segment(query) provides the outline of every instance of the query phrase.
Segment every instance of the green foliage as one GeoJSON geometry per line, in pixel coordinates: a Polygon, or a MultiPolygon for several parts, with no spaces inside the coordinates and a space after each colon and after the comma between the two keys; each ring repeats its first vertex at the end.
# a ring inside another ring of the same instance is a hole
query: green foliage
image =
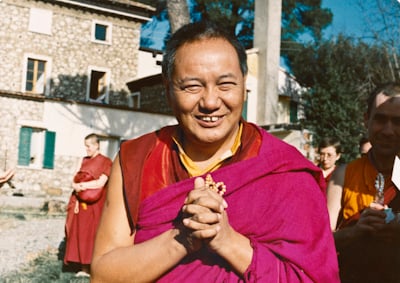
{"type": "MultiPolygon", "coordinates": [[[[227,27],[231,32],[236,34],[243,44],[248,48],[252,47],[253,43],[254,17],[254,10],[255,0],[249,0],[245,1],[237,0],[222,0],[218,1],[212,0],[196,0],[194,12],[198,14],[194,18],[197,20],[201,18],[215,21],[227,27]]],[[[329,9],[321,9],[321,0],[282,0],[282,41],[295,41],[303,34],[308,34],[317,41],[321,38],[323,29],[329,25],[332,21],[333,16],[329,9]]],[[[282,54],[285,55],[285,49],[282,54]]]]}
{"type": "Polygon", "coordinates": [[[321,8],[321,0],[282,0],[282,41],[296,41],[299,37],[305,33],[310,34],[314,40],[319,41],[322,36],[322,30],[331,24],[333,17],[333,15],[330,9],[321,8]]]}
{"type": "MultiPolygon", "coordinates": [[[[253,46],[254,12],[255,0],[221,0],[217,1],[213,0],[191,0],[192,5],[191,16],[192,21],[198,21],[202,19],[208,19],[219,23],[235,34],[246,48],[250,48],[253,46]]],[[[319,41],[322,35],[322,30],[328,26],[332,21],[333,16],[330,10],[321,8],[321,0],[282,0],[282,42],[284,43],[288,41],[293,42],[297,40],[302,35],[307,34],[316,41],[319,41]]],[[[166,4],[165,0],[160,0],[157,4],[158,13],[154,21],[148,23],[143,26],[143,30],[147,32],[147,29],[152,29],[157,34],[155,21],[167,21],[166,4]]],[[[145,47],[152,44],[151,38],[141,38],[141,45],[145,47]]],[[[281,54],[285,57],[287,46],[283,46],[281,54]]],[[[169,19],[170,22],[175,19],[169,19]]]]}
{"type": "Polygon", "coordinates": [[[243,44],[247,47],[252,46],[253,32],[254,22],[253,24],[254,16],[254,0],[249,0],[245,1],[239,0],[222,0],[218,1],[212,0],[197,0],[193,2],[193,8],[191,16],[194,21],[207,20],[217,22],[223,26],[233,34],[236,34],[243,44]]]}
{"type": "Polygon", "coordinates": [[[299,83],[307,89],[302,97],[305,115],[302,125],[313,132],[315,137],[314,141],[316,146],[323,136],[333,136],[340,139],[344,149],[343,161],[347,162],[357,157],[358,153],[358,142],[365,130],[363,119],[366,108],[365,100],[368,94],[376,85],[390,80],[391,76],[386,55],[383,49],[379,46],[373,46],[360,42],[354,42],[350,39],[340,35],[336,40],[325,41],[317,45],[308,44],[299,51],[290,53],[290,67],[299,83]]]}

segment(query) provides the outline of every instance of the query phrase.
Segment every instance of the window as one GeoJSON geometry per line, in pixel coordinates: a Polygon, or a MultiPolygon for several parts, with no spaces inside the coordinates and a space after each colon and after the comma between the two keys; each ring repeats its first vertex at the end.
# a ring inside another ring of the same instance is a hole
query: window
{"type": "Polygon", "coordinates": [[[106,25],[96,24],[95,27],[95,40],[106,41],[107,37],[106,38],[107,32],[107,27],[106,25]]]}
{"type": "Polygon", "coordinates": [[[43,56],[31,55],[24,55],[24,64],[22,90],[24,92],[29,92],[39,94],[48,94],[49,90],[46,85],[49,85],[49,76],[50,72],[51,60],[47,57],[43,56]]]}
{"type": "Polygon", "coordinates": [[[44,92],[45,82],[45,66],[46,62],[41,60],[36,60],[28,57],[27,66],[26,79],[26,83],[25,90],[31,92],[39,93],[43,93],[44,92]]]}
{"type": "Polygon", "coordinates": [[[104,103],[108,103],[109,78],[109,73],[107,70],[103,69],[103,70],[96,68],[97,69],[91,68],[89,68],[88,83],[88,101],[99,102],[104,103]]]}
{"type": "Polygon", "coordinates": [[[29,28],[28,26],[29,31],[50,35],[51,34],[52,22],[52,12],[53,11],[36,8],[31,8],[30,11],[29,24],[29,28]]]}
{"type": "Polygon", "coordinates": [[[128,97],[128,105],[130,108],[139,109],[140,109],[140,92],[132,92],[128,97]]]}
{"type": "Polygon", "coordinates": [[[111,42],[111,24],[109,23],[94,21],[93,20],[92,29],[92,40],[99,43],[105,43],[110,44],[111,42]]]}
{"type": "Polygon", "coordinates": [[[44,129],[23,126],[20,130],[19,140],[18,155],[18,165],[22,166],[26,166],[34,168],[42,168],[53,169],[54,167],[55,136],[56,136],[55,132],[48,131],[44,129]]]}

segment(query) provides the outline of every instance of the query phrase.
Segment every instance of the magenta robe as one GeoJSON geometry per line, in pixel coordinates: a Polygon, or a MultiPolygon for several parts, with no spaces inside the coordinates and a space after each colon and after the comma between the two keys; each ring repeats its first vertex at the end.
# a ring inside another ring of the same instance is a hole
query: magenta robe
{"type": "MultiPolygon", "coordinates": [[[[262,136],[262,144],[257,157],[227,165],[211,173],[214,180],[224,182],[227,189],[224,197],[228,204],[227,212],[230,223],[235,230],[250,239],[254,251],[252,261],[243,278],[239,277],[222,258],[208,250],[203,249],[184,258],[180,263],[156,282],[321,282],[326,283],[339,281],[337,259],[332,234],[330,230],[322,174],[320,170],[305,158],[293,147],[277,139],[261,129],[258,129],[262,136]]],[[[194,178],[180,181],[161,190],[144,199],[139,206],[136,228],[135,243],[140,243],[152,238],[173,227],[175,221],[181,221],[180,211],[187,193],[193,188],[194,178]]],[[[124,177],[126,146],[132,147],[135,142],[122,146],[120,155],[124,177]]],[[[127,210],[131,215],[131,221],[135,218],[134,207],[130,206],[129,199],[126,199],[127,210]]],[[[130,196],[130,184],[124,181],[125,185],[124,192],[126,198],[130,196]]],[[[249,127],[247,122],[244,126],[249,127]]]]}

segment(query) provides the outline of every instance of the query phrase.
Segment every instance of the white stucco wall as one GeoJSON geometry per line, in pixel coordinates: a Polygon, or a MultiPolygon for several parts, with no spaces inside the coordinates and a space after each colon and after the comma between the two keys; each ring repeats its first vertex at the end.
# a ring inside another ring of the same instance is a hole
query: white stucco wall
{"type": "Polygon", "coordinates": [[[44,108],[43,123],[48,130],[56,132],[56,144],[55,155],[62,156],[77,156],[82,157],[85,153],[83,143],[84,137],[93,132],[99,134],[119,137],[122,139],[130,139],[155,130],[163,126],[177,123],[176,119],[171,116],[145,113],[128,110],[115,109],[82,105],[71,103],[50,102],[45,102],[44,108]]]}
{"type": "Polygon", "coordinates": [[[139,50],[138,54],[138,58],[137,73],[135,79],[141,78],[161,73],[161,65],[157,65],[157,61],[162,61],[162,54],[156,54],[154,57],[152,52],[145,51],[141,50],[139,50]]]}

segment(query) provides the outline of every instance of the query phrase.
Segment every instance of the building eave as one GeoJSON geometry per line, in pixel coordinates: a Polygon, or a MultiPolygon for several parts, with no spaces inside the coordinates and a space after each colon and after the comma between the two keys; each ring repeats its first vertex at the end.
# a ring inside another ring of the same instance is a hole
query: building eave
{"type": "Polygon", "coordinates": [[[129,89],[131,92],[135,92],[140,91],[141,88],[145,86],[153,85],[162,84],[162,74],[159,73],[159,74],[152,75],[141,78],[136,79],[127,83],[127,85],[129,89]]]}
{"type": "Polygon", "coordinates": [[[12,91],[6,91],[0,90],[0,95],[1,97],[5,97],[19,99],[35,101],[44,102],[45,99],[43,95],[39,94],[29,93],[18,92],[12,91]]]}
{"type": "Polygon", "coordinates": [[[64,5],[74,7],[80,9],[85,9],[95,11],[102,13],[113,15],[119,17],[135,20],[142,22],[146,22],[151,20],[151,17],[156,13],[156,8],[150,5],[149,5],[135,1],[123,0],[85,0],[81,1],[75,0],[42,0],[42,1],[60,5],[64,5]]]}

